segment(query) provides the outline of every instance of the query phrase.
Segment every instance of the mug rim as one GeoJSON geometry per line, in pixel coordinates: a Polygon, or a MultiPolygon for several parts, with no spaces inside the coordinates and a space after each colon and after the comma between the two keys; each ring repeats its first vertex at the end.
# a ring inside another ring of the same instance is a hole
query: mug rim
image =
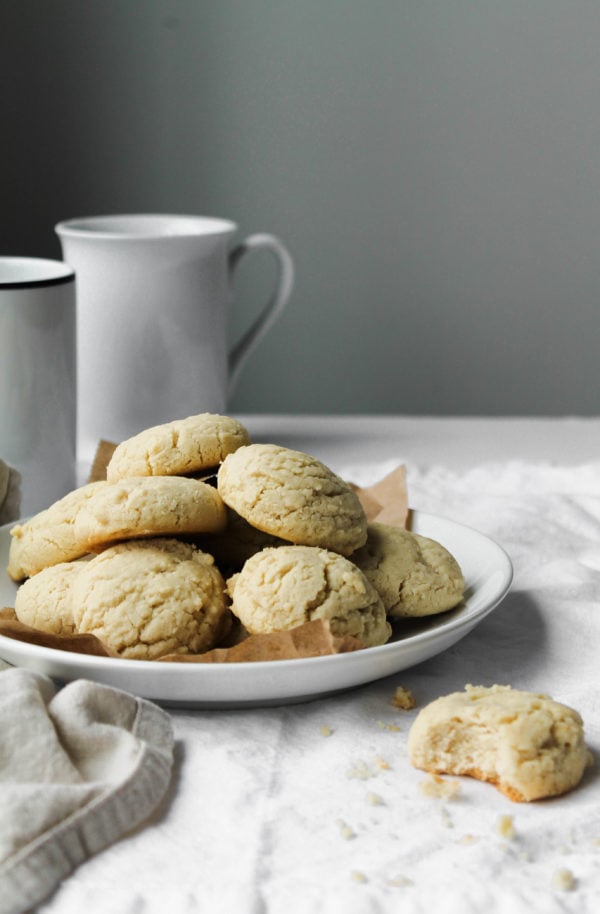
{"type": "Polygon", "coordinates": [[[63,261],[45,258],[22,256],[0,255],[0,291],[7,290],[44,287],[75,282],[75,273],[72,267],[63,261]],[[5,277],[3,267],[7,267],[8,271],[5,277]]]}
{"type": "Polygon", "coordinates": [[[238,227],[232,220],[217,217],[162,213],[124,213],[119,214],[79,217],[61,221],[55,225],[55,232],[61,237],[110,239],[111,240],[161,240],[185,237],[191,238],[199,236],[205,237],[233,233],[238,227]]]}

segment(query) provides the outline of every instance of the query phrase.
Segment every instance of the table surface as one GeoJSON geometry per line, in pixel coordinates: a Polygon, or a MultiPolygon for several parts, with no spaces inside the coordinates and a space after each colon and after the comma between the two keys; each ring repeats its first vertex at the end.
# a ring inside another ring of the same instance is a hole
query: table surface
{"type": "Polygon", "coordinates": [[[509,459],[556,461],[569,465],[584,463],[600,458],[600,419],[580,417],[551,418],[511,417],[330,416],[247,416],[239,417],[251,431],[255,440],[275,440],[283,445],[313,453],[326,462],[348,465],[399,458],[417,464],[427,465],[440,464],[453,468],[460,468],[509,459]]]}
{"type": "Polygon", "coordinates": [[[499,542],[514,560],[513,588],[500,607],[457,645],[421,665],[343,694],[302,704],[246,710],[170,710],[177,740],[175,769],[168,797],[150,823],[82,865],[39,910],[45,912],[213,912],[260,914],[303,912],[506,912],[597,912],[600,898],[600,784],[593,768],[574,792],[542,803],[514,804],[488,784],[463,778],[454,798],[427,797],[420,786],[425,776],[408,763],[406,743],[411,723],[420,708],[442,694],[462,688],[468,682],[505,684],[548,693],[582,711],[592,752],[600,750],[600,686],[596,659],[600,624],[600,419],[259,416],[241,416],[255,441],[271,441],[313,454],[338,471],[374,481],[391,466],[406,463],[411,506],[471,525],[499,542]],[[398,711],[390,702],[398,685],[412,689],[418,704],[414,711],[398,711]],[[509,816],[515,829],[512,839],[499,826],[509,816]],[[570,890],[559,875],[571,873],[570,890]]]}

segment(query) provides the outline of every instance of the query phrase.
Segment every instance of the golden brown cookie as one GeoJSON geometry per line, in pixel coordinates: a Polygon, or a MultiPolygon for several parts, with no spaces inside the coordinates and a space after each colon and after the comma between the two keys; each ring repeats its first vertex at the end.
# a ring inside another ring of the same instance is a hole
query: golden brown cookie
{"type": "Polygon", "coordinates": [[[150,428],[120,443],[115,450],[107,466],[107,480],[111,482],[124,478],[138,476],[179,476],[196,474],[219,465],[225,457],[241,446],[251,443],[249,434],[243,425],[231,417],[205,413],[150,428]]]}
{"type": "Polygon", "coordinates": [[[381,596],[388,615],[395,617],[433,615],[454,607],[463,599],[464,577],[456,559],[439,543],[431,539],[400,528],[372,521],[368,526],[367,543],[353,554],[352,559],[371,582],[381,596]]]}
{"type": "Polygon", "coordinates": [[[433,701],[418,714],[409,734],[409,757],[415,767],[437,774],[466,775],[492,783],[513,801],[530,801],[564,793],[578,784],[589,761],[589,753],[585,745],[582,719],[576,711],[551,699],[547,696],[496,685],[491,687],[467,686],[464,692],[453,693],[433,701]]]}
{"type": "Polygon", "coordinates": [[[255,634],[286,630],[316,619],[328,620],[333,636],[353,635],[367,647],[385,643],[391,635],[391,627],[387,621],[383,605],[376,591],[356,566],[339,554],[317,547],[288,545],[263,550],[248,560],[240,573],[229,579],[228,588],[232,597],[232,610],[249,632],[255,634]]]}
{"type": "Polygon", "coordinates": [[[46,567],[78,558],[86,553],[87,547],[75,533],[75,523],[78,513],[90,498],[100,492],[107,486],[107,482],[93,482],[74,490],[45,510],[37,514],[29,520],[12,528],[7,571],[12,580],[20,581],[27,577],[34,575],[46,567]]]}
{"type": "Polygon", "coordinates": [[[24,582],[19,588],[15,597],[15,613],[20,622],[33,628],[46,632],[60,635],[73,634],[74,628],[71,599],[72,584],[83,565],[84,561],[75,561],[55,564],[44,569],[24,582]]]}
{"type": "Polygon", "coordinates": [[[106,484],[91,495],[77,513],[74,524],[74,535],[86,551],[94,551],[106,544],[126,539],[153,536],[171,536],[222,531],[226,524],[226,510],[221,498],[215,488],[199,480],[182,477],[157,476],[129,478],[106,484]]]}
{"type": "Polygon", "coordinates": [[[269,534],[298,545],[318,546],[347,556],[366,542],[367,527],[365,514],[357,496],[350,486],[317,459],[301,452],[271,444],[253,444],[241,448],[226,457],[218,472],[218,489],[226,504],[253,526],[269,534]]]}
{"type": "Polygon", "coordinates": [[[151,660],[170,653],[199,653],[213,648],[227,632],[230,624],[230,616],[224,581],[212,558],[190,544],[167,538],[123,542],[107,549],[85,564],[73,582],[72,591],[73,620],[77,633],[92,633],[120,657],[151,660]]]}
{"type": "Polygon", "coordinates": [[[215,488],[199,480],[182,477],[137,477],[110,483],[103,481],[94,482],[75,490],[27,522],[12,529],[7,572],[14,580],[19,581],[59,562],[70,561],[111,543],[128,538],[219,532],[226,526],[226,508],[215,488]]]}

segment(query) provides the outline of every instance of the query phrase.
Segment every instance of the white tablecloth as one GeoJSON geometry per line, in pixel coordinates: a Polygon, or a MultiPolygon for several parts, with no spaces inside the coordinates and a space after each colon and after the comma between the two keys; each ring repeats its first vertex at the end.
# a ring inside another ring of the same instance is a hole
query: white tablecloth
{"type": "Polygon", "coordinates": [[[515,575],[512,590],[501,605],[466,637],[444,653],[415,668],[336,697],[276,708],[216,711],[169,710],[175,736],[175,765],[169,794],[149,822],[79,866],[39,910],[45,914],[123,914],[201,912],[217,914],[354,914],[524,912],[595,914],[600,910],[600,783],[597,766],[587,772],[580,787],[564,797],[531,804],[514,804],[489,785],[462,778],[457,796],[432,798],[420,789],[426,775],[410,767],[406,750],[409,727],[420,706],[467,683],[501,683],[549,694],[581,711],[591,752],[600,757],[600,420],[473,420],[243,417],[256,440],[271,440],[311,452],[359,483],[373,482],[399,462],[406,462],[411,506],[475,527],[498,541],[512,557],[515,575]],[[398,685],[410,687],[418,703],[415,711],[399,711],[389,702],[398,685]],[[499,826],[511,815],[514,836],[499,826]]]}

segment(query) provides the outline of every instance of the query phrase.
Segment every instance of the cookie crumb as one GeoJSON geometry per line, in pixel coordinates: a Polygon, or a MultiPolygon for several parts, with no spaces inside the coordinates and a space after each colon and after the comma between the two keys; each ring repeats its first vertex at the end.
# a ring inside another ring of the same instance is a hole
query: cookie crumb
{"type": "Polygon", "coordinates": [[[362,871],[356,870],[351,871],[351,877],[354,882],[361,883],[363,884],[369,882],[367,877],[362,871]]]}
{"type": "Polygon", "coordinates": [[[467,833],[459,839],[457,843],[460,845],[466,846],[471,845],[477,842],[479,838],[473,834],[467,833]]]}
{"type": "Polygon", "coordinates": [[[320,731],[322,736],[327,737],[331,736],[333,732],[331,728],[327,725],[323,725],[322,727],[321,725],[320,731]]]}
{"type": "Polygon", "coordinates": [[[367,795],[367,800],[370,805],[377,806],[381,806],[386,804],[382,797],[378,794],[370,791],[367,795]]]}
{"type": "Polygon", "coordinates": [[[387,885],[391,887],[404,887],[414,885],[413,880],[401,874],[397,876],[392,878],[387,881],[387,885]]]}
{"type": "Polygon", "coordinates": [[[512,840],[515,836],[514,820],[512,815],[501,815],[498,819],[496,825],[496,832],[502,837],[508,840],[512,840]]]}
{"type": "Polygon", "coordinates": [[[380,720],[376,722],[379,729],[386,730],[392,732],[401,732],[401,728],[397,725],[393,723],[388,723],[384,721],[380,720]]]}
{"type": "Polygon", "coordinates": [[[341,837],[345,840],[352,840],[356,838],[356,834],[352,828],[348,824],[342,820],[338,820],[338,825],[340,829],[340,833],[341,837]]]}
{"type": "Polygon", "coordinates": [[[382,770],[390,770],[391,768],[390,764],[386,760],[380,756],[376,756],[375,763],[376,767],[382,770]]]}
{"type": "Polygon", "coordinates": [[[401,710],[412,710],[416,705],[416,701],[411,691],[403,686],[400,686],[396,688],[391,700],[391,704],[395,707],[401,710]]]}
{"type": "Polygon", "coordinates": [[[458,796],[461,788],[458,780],[453,780],[445,779],[435,774],[431,774],[419,783],[419,790],[424,796],[437,798],[451,800],[458,796]]]}
{"type": "Polygon", "coordinates": [[[363,761],[361,761],[349,769],[346,773],[347,778],[352,779],[366,780],[374,777],[376,773],[363,761]]]}
{"type": "Polygon", "coordinates": [[[571,891],[575,889],[576,885],[576,880],[571,870],[563,867],[556,870],[553,875],[552,882],[552,887],[560,891],[571,891]]]}

